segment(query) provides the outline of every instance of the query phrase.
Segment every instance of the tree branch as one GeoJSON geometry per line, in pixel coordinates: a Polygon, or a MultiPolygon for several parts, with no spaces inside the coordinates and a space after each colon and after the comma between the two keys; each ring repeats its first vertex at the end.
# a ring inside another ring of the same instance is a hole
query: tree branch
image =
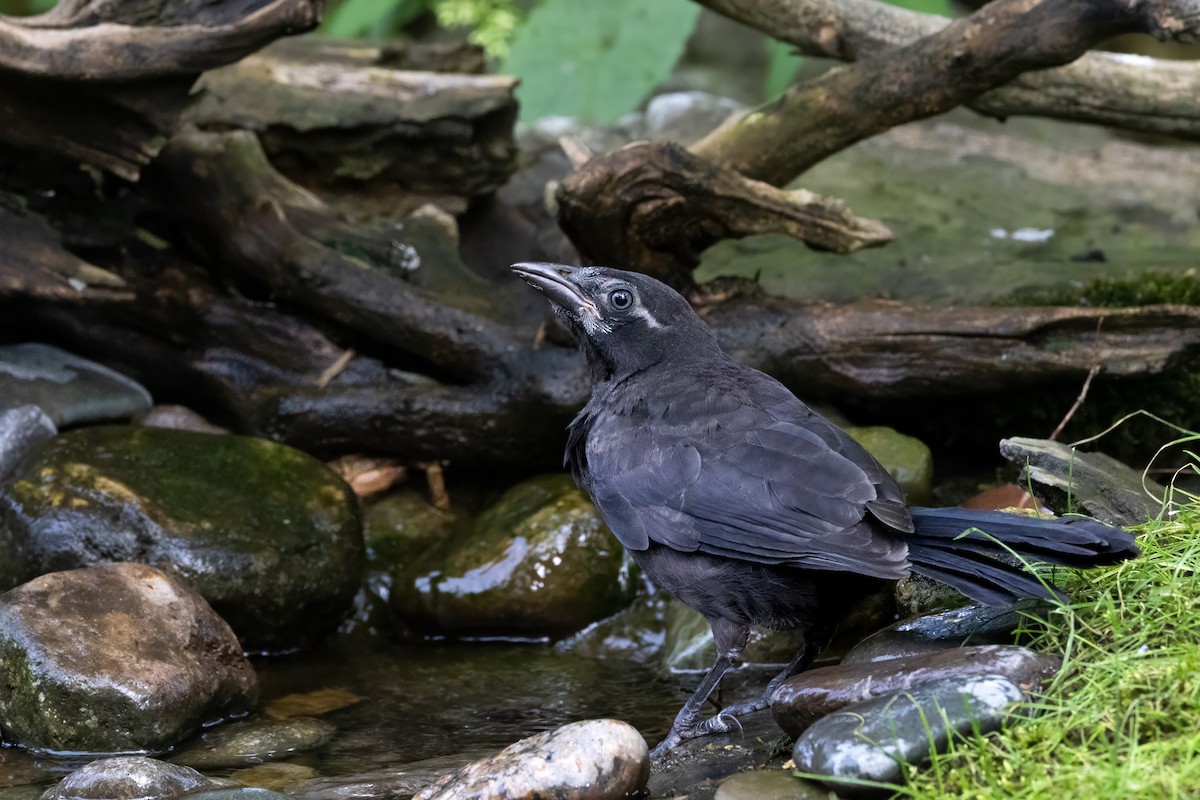
{"type": "MultiPolygon", "coordinates": [[[[1064,66],[1021,74],[1008,83],[965,102],[967,106],[983,114],[1003,119],[1012,116],[1039,116],[1195,139],[1200,136],[1200,62],[1159,60],[1146,57],[1093,51],[1064,66]]],[[[695,0],[702,5],[792,45],[803,54],[855,62],[907,44],[945,28],[950,22],[943,17],[915,12],[875,0],[783,0],[763,4],[738,0],[695,0]]]]}
{"type": "MultiPolygon", "coordinates": [[[[980,10],[918,40],[870,58],[831,70],[813,81],[791,87],[779,100],[735,116],[691,147],[695,153],[732,168],[749,177],[782,186],[824,158],[856,142],[900,124],[939,114],[1008,82],[1023,73],[1057,66],[1073,61],[1096,44],[1119,33],[1139,32],[1181,37],[1200,33],[1200,14],[1190,0],[996,0],[980,10]]],[[[836,39],[839,31],[835,23],[825,38],[836,39]]]]}
{"type": "Polygon", "coordinates": [[[720,240],[769,233],[785,233],[817,248],[846,253],[890,241],[891,231],[879,221],[854,216],[841,201],[802,190],[784,191],[696,157],[680,146],[669,142],[642,142],[592,159],[564,179],[557,193],[560,225],[587,260],[601,261],[650,274],[676,286],[687,286],[703,251],[720,240]]]}

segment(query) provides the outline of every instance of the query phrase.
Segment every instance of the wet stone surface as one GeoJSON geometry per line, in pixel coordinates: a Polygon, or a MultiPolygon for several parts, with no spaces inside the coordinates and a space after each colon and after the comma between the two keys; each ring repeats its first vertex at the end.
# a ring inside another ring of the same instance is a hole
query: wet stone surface
{"type": "Polygon", "coordinates": [[[41,800],[164,800],[177,797],[185,792],[215,785],[213,781],[193,769],[142,756],[127,756],[97,760],[73,772],[43,794],[41,800]]]}
{"type": "Polygon", "coordinates": [[[30,343],[26,344],[0,346],[0,408],[11,408],[24,405],[37,405],[60,427],[83,423],[126,420],[149,409],[152,402],[149,393],[137,382],[107,367],[47,345],[30,343]]]}
{"type": "Polygon", "coordinates": [[[184,406],[176,405],[156,405],[136,420],[136,424],[146,427],[154,427],[190,431],[198,433],[217,434],[228,434],[229,430],[213,424],[200,414],[184,406]]]}
{"type": "Polygon", "coordinates": [[[474,763],[447,775],[416,795],[414,800],[448,800],[452,798],[503,797],[513,800],[553,797],[563,800],[596,800],[634,796],[644,788],[651,772],[648,749],[640,733],[630,725],[616,720],[590,720],[575,723],[521,740],[492,757],[474,763]]]}
{"type": "Polygon", "coordinates": [[[905,765],[921,766],[929,760],[932,752],[943,752],[953,734],[986,733],[999,729],[1009,715],[1011,705],[1025,699],[1024,691],[1008,679],[997,676],[949,678],[917,686],[902,692],[851,705],[816,722],[801,735],[794,746],[793,759],[798,770],[830,777],[829,785],[843,795],[888,794],[887,790],[873,790],[842,783],[837,779],[860,780],[897,784],[904,780],[905,765]]]}
{"type": "Polygon", "coordinates": [[[562,638],[629,605],[639,586],[630,562],[585,495],[578,491],[567,475],[549,475],[519,483],[479,517],[465,535],[444,544],[393,577],[390,606],[402,622],[423,633],[462,636],[509,636],[562,638]]]}
{"type": "Polygon", "coordinates": [[[846,426],[847,432],[884,466],[901,487],[909,504],[918,505],[928,504],[932,497],[933,462],[930,448],[917,438],[903,434],[890,427],[882,426],[846,426]]]}
{"type": "Polygon", "coordinates": [[[248,651],[283,651],[305,647],[334,628],[346,612],[361,582],[364,552],[356,499],[344,481],[318,461],[292,448],[242,436],[215,436],[175,430],[111,426],[82,429],[59,435],[38,449],[0,490],[0,520],[19,555],[23,578],[104,561],[137,561],[176,573],[193,585],[232,626],[248,651]]]}
{"type": "Polygon", "coordinates": [[[248,720],[221,726],[206,732],[190,741],[170,757],[171,762],[207,770],[248,765],[286,758],[321,747],[331,739],[337,730],[332,723],[313,718],[298,717],[284,720],[248,720]]]}
{"type": "Polygon", "coordinates": [[[8,688],[0,696],[0,713],[8,740],[39,750],[90,752],[155,751],[174,745],[199,726],[250,710],[257,700],[257,678],[231,630],[192,589],[175,578],[140,564],[108,564],[42,576],[0,597],[0,684],[8,688]]]}
{"type": "Polygon", "coordinates": [[[739,773],[724,780],[717,788],[714,795],[714,800],[829,800],[829,789],[794,776],[791,770],[776,768],[766,768],[739,773]]]}
{"type": "Polygon", "coordinates": [[[217,787],[197,791],[187,794],[188,800],[292,800],[289,796],[269,789],[257,787],[217,787]]]}
{"type": "Polygon", "coordinates": [[[994,644],[1011,644],[1016,630],[1022,619],[1018,611],[976,605],[964,607],[903,620],[871,635],[850,650],[842,660],[841,664],[851,664],[881,661],[969,645],[994,644]]]}
{"type": "Polygon", "coordinates": [[[811,670],[789,679],[776,691],[772,699],[772,713],[780,727],[793,736],[798,736],[819,719],[856,702],[905,690],[926,683],[953,678],[967,678],[983,676],[1003,676],[1027,692],[1033,692],[1055,674],[1061,663],[1061,657],[1035,652],[1022,647],[999,645],[981,645],[916,655],[879,662],[842,665],[811,670]]]}
{"type": "Polygon", "coordinates": [[[40,443],[56,435],[57,429],[54,423],[39,407],[26,405],[0,412],[0,481],[5,480],[25,457],[40,443]]]}

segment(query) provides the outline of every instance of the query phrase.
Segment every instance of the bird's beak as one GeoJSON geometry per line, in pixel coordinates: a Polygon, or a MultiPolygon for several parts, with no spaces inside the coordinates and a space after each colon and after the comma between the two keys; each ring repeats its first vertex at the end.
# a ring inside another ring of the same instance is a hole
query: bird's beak
{"type": "Polygon", "coordinates": [[[549,301],[568,311],[575,312],[585,307],[596,309],[593,301],[584,294],[574,279],[577,268],[550,263],[526,262],[512,265],[510,269],[534,288],[543,293],[549,301]]]}

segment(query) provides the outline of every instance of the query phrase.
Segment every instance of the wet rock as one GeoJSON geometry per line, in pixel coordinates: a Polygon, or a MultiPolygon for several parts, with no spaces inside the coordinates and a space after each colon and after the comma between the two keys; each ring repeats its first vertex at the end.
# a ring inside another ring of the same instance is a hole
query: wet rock
{"type": "Polygon", "coordinates": [[[0,481],[5,480],[22,460],[41,442],[53,437],[58,433],[54,423],[39,407],[28,405],[9,409],[0,413],[0,481]]]}
{"type": "Polygon", "coordinates": [[[421,632],[467,636],[490,635],[563,637],[616,612],[632,601],[637,585],[630,562],[589,501],[564,474],[532,479],[516,486],[479,517],[468,533],[444,544],[413,565],[399,571],[393,579],[391,606],[399,619],[421,632]]]}
{"type": "Polygon", "coordinates": [[[502,797],[513,800],[553,797],[563,800],[581,800],[624,797],[638,794],[646,785],[650,772],[648,748],[642,737],[631,725],[615,720],[590,720],[568,724],[557,729],[523,739],[490,758],[479,761],[447,775],[416,795],[414,800],[457,800],[461,798],[502,797]]]}
{"type": "Polygon", "coordinates": [[[126,420],[149,409],[152,403],[149,393],[137,382],[107,367],[44,344],[27,344],[0,346],[0,408],[12,408],[25,405],[37,405],[60,427],[82,423],[126,420]]]}
{"type": "Polygon", "coordinates": [[[248,651],[283,651],[309,645],[334,628],[348,609],[361,580],[364,552],[356,500],[344,482],[318,461],[294,449],[263,440],[237,436],[216,436],[158,428],[100,427],[71,431],[46,442],[0,490],[0,526],[6,528],[22,555],[21,570],[26,577],[103,561],[137,561],[176,573],[192,584],[231,625],[248,651]]]}
{"type": "Polygon", "coordinates": [[[1165,488],[1149,479],[1143,480],[1142,473],[1102,453],[1087,453],[1055,441],[1015,437],[1000,441],[1000,452],[1006,459],[1023,466],[1020,483],[1032,482],[1037,497],[1059,514],[1080,508],[1101,521],[1117,525],[1140,524],[1158,515],[1162,507],[1149,496],[1161,498],[1167,494],[1165,488]]]}
{"type": "Polygon", "coordinates": [[[284,720],[256,720],[237,722],[202,733],[172,755],[170,761],[201,769],[214,769],[256,764],[290,757],[299,753],[316,749],[327,743],[336,732],[335,726],[328,722],[313,718],[297,717],[284,720]]]}
{"type": "Polygon", "coordinates": [[[407,764],[394,768],[375,770],[343,776],[314,778],[287,789],[287,793],[297,800],[394,800],[399,797],[408,797],[428,787],[451,771],[458,770],[475,757],[485,758],[489,755],[485,753],[478,753],[474,756],[467,754],[436,757],[407,764]]]}
{"type": "Polygon", "coordinates": [[[230,778],[243,786],[266,789],[287,794],[292,790],[316,778],[318,772],[313,767],[283,762],[261,764],[232,772],[230,778]]]}
{"type": "Polygon", "coordinates": [[[921,575],[912,574],[896,583],[894,589],[895,604],[898,613],[905,617],[921,615],[962,606],[971,601],[953,587],[921,575]]]}
{"type": "Polygon", "coordinates": [[[881,662],[841,665],[810,670],[786,681],[772,696],[772,712],[777,723],[791,736],[798,736],[819,719],[850,704],[945,679],[1001,675],[1031,694],[1055,673],[1061,664],[1060,656],[1038,653],[1021,647],[1000,645],[981,645],[910,656],[881,662]]]}
{"type": "Polygon", "coordinates": [[[647,664],[657,662],[662,656],[666,639],[665,628],[666,611],[670,600],[666,594],[658,593],[638,598],[631,606],[604,620],[589,626],[578,633],[558,643],[555,648],[561,652],[571,652],[591,658],[615,658],[636,661],[647,664]]]}
{"type": "Polygon", "coordinates": [[[156,405],[145,414],[136,420],[137,424],[146,427],[155,427],[218,435],[223,434],[229,434],[229,430],[213,424],[200,414],[184,406],[176,405],[156,405]]]}
{"type": "Polygon", "coordinates": [[[791,749],[791,740],[782,734],[768,714],[753,714],[742,718],[742,730],[686,741],[678,748],[654,760],[652,775],[647,785],[647,796],[655,798],[709,798],[723,782],[735,775],[751,770],[780,768],[791,749]]]}
{"type": "MultiPolygon", "coordinates": [[[[703,616],[678,600],[673,599],[668,602],[665,616],[666,630],[663,654],[664,666],[671,672],[707,671],[715,659],[715,648],[709,623],[703,616]]],[[[804,644],[804,637],[801,631],[779,631],[754,628],[742,655],[744,665],[783,665],[790,661],[804,644]]]]}
{"type": "MultiPolygon", "coordinates": [[[[848,780],[861,780],[892,784],[903,783],[906,765],[920,766],[928,761],[932,751],[943,752],[953,734],[986,733],[999,729],[1008,716],[1012,704],[1025,699],[1024,691],[1008,679],[996,676],[950,678],[926,684],[901,692],[854,704],[821,719],[805,731],[795,743],[793,758],[798,770],[829,777],[828,784],[842,794],[863,794],[863,788],[843,783],[848,780]]],[[[878,788],[867,793],[880,794],[878,788]]]]}
{"type": "Polygon", "coordinates": [[[293,800],[289,796],[269,789],[257,787],[217,787],[192,792],[187,795],[188,800],[293,800]]]}
{"type": "Polygon", "coordinates": [[[380,571],[385,572],[404,568],[434,549],[460,537],[471,522],[470,516],[458,506],[445,510],[438,509],[426,500],[423,493],[415,489],[402,489],[370,505],[364,515],[364,530],[369,568],[372,572],[380,571]]]}
{"type": "Polygon", "coordinates": [[[94,761],[68,775],[42,795],[42,800],[164,800],[177,797],[188,791],[216,785],[213,781],[193,769],[142,756],[124,756],[94,761]]]}
{"type": "Polygon", "coordinates": [[[186,584],[153,568],[138,564],[108,564],[45,575],[0,596],[0,686],[0,714],[7,739],[33,749],[88,752],[157,751],[173,745],[199,727],[251,709],[257,699],[257,678],[228,625],[186,584]]]}
{"type": "Polygon", "coordinates": [[[910,504],[921,505],[929,503],[932,496],[933,463],[931,450],[920,440],[884,426],[872,426],[868,427],[850,426],[845,429],[883,465],[899,484],[910,504]]]}
{"type": "Polygon", "coordinates": [[[790,770],[768,768],[739,773],[724,780],[716,789],[713,800],[829,800],[829,792],[826,788],[794,776],[790,770]]]}
{"type": "Polygon", "coordinates": [[[915,617],[898,622],[866,638],[845,655],[841,663],[850,664],[876,662],[963,646],[967,644],[1011,644],[1016,630],[1022,619],[1017,611],[977,605],[972,605],[933,614],[915,617]]]}

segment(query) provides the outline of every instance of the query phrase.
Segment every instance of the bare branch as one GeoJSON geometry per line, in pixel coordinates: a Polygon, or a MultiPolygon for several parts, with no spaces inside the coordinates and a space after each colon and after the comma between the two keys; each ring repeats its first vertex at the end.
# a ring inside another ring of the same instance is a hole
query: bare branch
{"type": "MultiPolygon", "coordinates": [[[[828,156],[856,142],[903,123],[939,114],[1008,82],[1023,73],[1058,66],[1072,61],[1100,42],[1118,33],[1141,32],[1164,36],[1184,36],[1199,32],[1200,18],[1193,0],[996,0],[980,10],[910,44],[833,70],[810,82],[790,88],[778,101],[737,115],[691,147],[698,154],[732,168],[749,177],[782,185],[828,156]]],[[[836,37],[839,29],[833,24],[827,36],[836,37]]]]}
{"type": "MultiPolygon", "coordinates": [[[[1094,51],[1065,66],[1021,74],[1008,83],[969,100],[965,105],[986,115],[1002,118],[1022,115],[1054,118],[1200,139],[1200,62],[1159,60],[1146,57],[1094,51]]],[[[915,12],[875,0],[785,0],[758,4],[739,0],[695,0],[702,5],[793,45],[803,54],[854,62],[910,43],[944,28],[950,22],[943,17],[915,12]]]]}
{"type": "Polygon", "coordinates": [[[854,216],[842,201],[803,190],[784,191],[699,158],[674,143],[645,141],[593,159],[564,179],[557,194],[560,224],[586,258],[645,272],[678,286],[686,286],[702,252],[719,240],[769,233],[785,233],[818,248],[846,253],[889,241],[892,232],[879,221],[854,216]]]}

